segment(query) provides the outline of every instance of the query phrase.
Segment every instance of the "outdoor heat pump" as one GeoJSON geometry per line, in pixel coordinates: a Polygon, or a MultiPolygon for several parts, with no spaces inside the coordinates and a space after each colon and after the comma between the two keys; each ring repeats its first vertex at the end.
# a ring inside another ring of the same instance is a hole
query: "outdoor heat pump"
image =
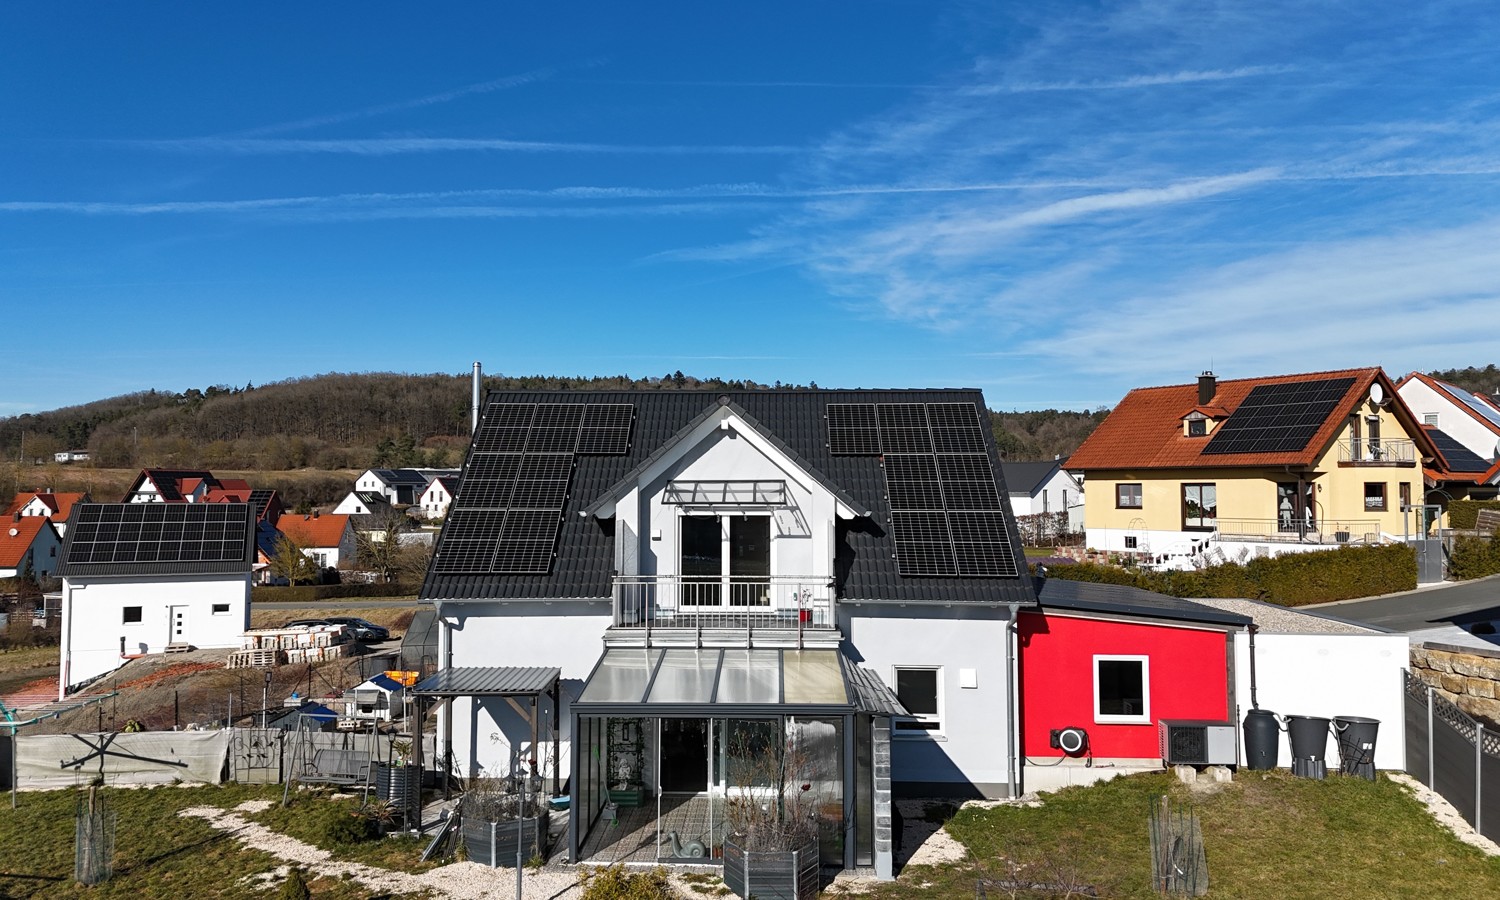
{"type": "Polygon", "coordinates": [[[1199,766],[1214,765],[1237,765],[1237,743],[1235,726],[1231,723],[1205,720],[1160,720],[1159,727],[1161,757],[1167,766],[1182,764],[1199,766]]]}

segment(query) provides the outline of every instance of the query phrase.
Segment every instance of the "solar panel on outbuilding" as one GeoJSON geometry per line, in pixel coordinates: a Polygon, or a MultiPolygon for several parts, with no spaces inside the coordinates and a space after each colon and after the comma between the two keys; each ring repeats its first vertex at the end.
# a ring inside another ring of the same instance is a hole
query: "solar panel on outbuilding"
{"type": "Polygon", "coordinates": [[[1203,453],[1211,455],[1252,453],[1291,453],[1303,451],[1355,382],[1347,377],[1261,385],[1254,387],[1203,448],[1203,453]]]}
{"type": "Polygon", "coordinates": [[[246,521],[247,506],[243,504],[213,503],[201,504],[138,503],[134,504],[89,504],[78,507],[71,523],[71,563],[236,562],[246,558],[250,536],[246,521]]]}

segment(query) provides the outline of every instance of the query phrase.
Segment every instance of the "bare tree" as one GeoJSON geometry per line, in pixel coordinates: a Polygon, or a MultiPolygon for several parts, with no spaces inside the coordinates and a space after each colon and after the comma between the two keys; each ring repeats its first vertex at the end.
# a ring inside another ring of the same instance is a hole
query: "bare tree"
{"type": "Polygon", "coordinates": [[[284,579],[290,586],[300,582],[317,581],[320,576],[318,565],[304,553],[304,548],[291,538],[281,534],[276,543],[275,549],[268,562],[268,567],[273,576],[284,579]]]}
{"type": "MultiPolygon", "coordinates": [[[[401,576],[408,574],[413,565],[411,549],[421,553],[421,548],[409,548],[402,543],[401,537],[412,530],[412,521],[403,509],[390,506],[368,515],[366,528],[356,531],[358,565],[362,568],[376,573],[383,583],[401,580],[401,576]]],[[[421,565],[425,573],[425,559],[421,565]]]]}

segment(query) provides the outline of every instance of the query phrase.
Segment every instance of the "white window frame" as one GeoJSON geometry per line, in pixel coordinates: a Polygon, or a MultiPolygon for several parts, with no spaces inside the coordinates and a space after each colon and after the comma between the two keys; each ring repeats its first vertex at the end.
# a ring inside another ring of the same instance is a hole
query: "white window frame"
{"type": "Polygon", "coordinates": [[[1149,670],[1150,658],[1145,655],[1119,654],[1094,654],[1092,659],[1093,702],[1094,722],[1098,724],[1151,724],[1150,705],[1151,684],[1149,670]],[[1141,666],[1143,712],[1137,715],[1104,714],[1100,712],[1100,662],[1139,662],[1141,666]]]}
{"type": "MultiPolygon", "coordinates": [[[[676,512],[676,552],[673,566],[680,577],[682,568],[682,543],[684,534],[683,519],[691,517],[698,519],[710,514],[718,519],[720,530],[720,573],[724,587],[723,602],[719,605],[701,605],[680,600],[679,604],[682,609],[729,610],[730,558],[729,518],[758,516],[769,519],[768,542],[768,560],[770,577],[773,581],[778,570],[776,521],[772,511],[759,509],[714,510],[706,512],[696,512],[680,508],[676,512]]],[[[753,606],[748,609],[762,609],[766,607],[753,606]]],[[[773,601],[767,605],[774,607],[773,601]]],[[[746,607],[734,607],[742,610],[746,607]]]]}
{"type": "Polygon", "coordinates": [[[122,606],[122,626],[139,626],[144,624],[144,605],[122,606]],[[139,617],[134,621],[130,621],[125,617],[127,610],[136,609],[139,617]]]}
{"type": "Polygon", "coordinates": [[[946,710],[943,665],[893,665],[891,671],[891,691],[895,694],[898,673],[902,671],[922,671],[935,673],[936,696],[936,715],[914,714],[910,717],[920,722],[935,724],[936,728],[918,728],[902,724],[901,719],[892,720],[892,738],[921,738],[944,737],[946,733],[946,710]]]}
{"type": "Polygon", "coordinates": [[[228,616],[230,613],[230,603],[213,603],[211,606],[211,614],[218,616],[228,616]]]}

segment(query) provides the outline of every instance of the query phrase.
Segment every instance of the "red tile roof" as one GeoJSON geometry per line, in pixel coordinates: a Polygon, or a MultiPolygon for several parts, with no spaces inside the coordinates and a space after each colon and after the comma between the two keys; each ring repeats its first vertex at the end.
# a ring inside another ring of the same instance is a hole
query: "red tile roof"
{"type": "Polygon", "coordinates": [[[1393,383],[1378,367],[1218,381],[1215,395],[1209,404],[1199,404],[1197,383],[1133,389],[1068,460],[1069,470],[1310,465],[1322,454],[1354,408],[1367,396],[1371,383],[1379,380],[1409,428],[1422,441],[1424,457],[1436,453],[1396,394],[1393,383]],[[1263,385],[1352,377],[1353,383],[1303,450],[1296,452],[1217,454],[1202,453],[1213,435],[1190,437],[1183,433],[1182,418],[1193,410],[1219,407],[1233,413],[1253,388],[1263,385]]]}
{"type": "Polygon", "coordinates": [[[19,568],[26,553],[43,529],[52,529],[52,525],[46,517],[38,516],[25,516],[17,518],[11,515],[0,526],[0,568],[19,568]]]}
{"type": "Polygon", "coordinates": [[[324,514],[319,516],[303,515],[282,515],[277,524],[278,529],[290,539],[303,548],[317,548],[338,547],[349,524],[350,516],[345,514],[324,514]]]}
{"type": "Polygon", "coordinates": [[[65,522],[71,514],[72,508],[76,503],[89,501],[89,495],[85,492],[56,492],[35,491],[18,493],[8,508],[3,515],[10,516],[19,511],[37,498],[51,511],[46,517],[55,522],[65,522]]]}

